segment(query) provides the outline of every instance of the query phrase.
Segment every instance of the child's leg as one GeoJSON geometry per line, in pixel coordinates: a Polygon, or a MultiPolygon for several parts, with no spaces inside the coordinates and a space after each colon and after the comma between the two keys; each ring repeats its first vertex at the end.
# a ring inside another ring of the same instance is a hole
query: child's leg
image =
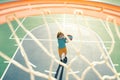
{"type": "Polygon", "coordinates": [[[61,59],[63,60],[66,56],[65,53],[62,53],[61,59]]]}
{"type": "Polygon", "coordinates": [[[60,60],[62,61],[66,56],[67,52],[66,47],[64,48],[58,49],[59,53],[60,60]]]}

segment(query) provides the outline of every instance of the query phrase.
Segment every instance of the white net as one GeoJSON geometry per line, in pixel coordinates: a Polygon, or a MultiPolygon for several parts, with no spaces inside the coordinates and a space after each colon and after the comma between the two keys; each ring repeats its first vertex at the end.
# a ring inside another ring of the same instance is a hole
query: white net
{"type": "MultiPolygon", "coordinates": [[[[74,23],[69,23],[68,19],[72,20],[69,18],[66,20],[66,18],[64,17],[62,24],[59,20],[61,19],[58,19],[48,12],[49,13],[48,15],[42,14],[42,20],[44,23],[43,27],[40,26],[40,27],[32,31],[28,30],[23,24],[15,15],[11,15],[7,17],[7,22],[10,29],[13,34],[15,40],[17,44],[19,49],[19,53],[20,53],[18,57],[22,57],[20,60],[16,60],[16,58],[15,57],[11,58],[6,55],[5,54],[5,53],[0,52],[0,56],[10,62],[8,63],[12,65],[14,65],[22,70],[27,74],[29,75],[29,77],[25,77],[25,79],[27,78],[31,80],[45,80],[43,79],[52,80],[57,80],[54,78],[54,74],[57,68],[58,64],[60,64],[65,67],[64,75],[63,76],[63,80],[118,80],[120,79],[120,75],[116,70],[110,56],[112,53],[115,46],[115,38],[112,31],[110,27],[109,20],[112,18],[108,16],[108,18],[104,21],[100,19],[98,19],[100,24],[102,24],[106,33],[103,33],[109,35],[110,41],[103,42],[101,38],[96,32],[92,30],[89,24],[89,23],[81,11],[80,10],[80,15],[77,14],[77,11],[73,16],[72,21],[70,21],[74,23]],[[57,47],[56,35],[58,31],[64,32],[65,36],[69,34],[73,35],[73,40],[68,43],[67,44],[67,48],[68,52],[67,55],[68,59],[68,63],[66,64],[62,63],[57,56],[58,56],[57,47]],[[13,25],[9,19],[12,18],[17,22],[20,27],[26,34],[25,39],[24,37],[21,41],[19,38],[13,25]],[[53,22],[52,23],[48,23],[46,16],[48,16],[49,15],[49,20],[50,18],[53,22]],[[110,43],[109,49],[106,49],[105,43],[110,43]],[[80,24],[81,19],[82,17],[82,20],[86,27],[85,27],[80,24]],[[33,50],[40,55],[35,54],[31,54],[29,53],[33,53],[32,49],[33,50]],[[24,62],[24,64],[19,61],[22,59],[24,62]],[[34,64],[31,63],[32,60],[35,60],[34,64]],[[79,17],[77,16],[81,16],[81,18],[77,18],[79,17]],[[36,70],[35,67],[39,67],[36,70]],[[42,60],[47,60],[45,61],[40,61],[42,60]],[[35,61],[37,61],[38,63],[35,62],[35,61]]],[[[115,30],[119,39],[120,39],[120,32],[115,20],[114,19],[114,24],[115,30]]],[[[20,79],[24,80],[22,76],[24,75],[19,75],[22,78],[20,79]]],[[[22,19],[25,20],[26,18],[22,19]]],[[[5,80],[5,78],[2,79],[5,80]]],[[[17,56],[18,52],[16,55],[17,56]]]]}

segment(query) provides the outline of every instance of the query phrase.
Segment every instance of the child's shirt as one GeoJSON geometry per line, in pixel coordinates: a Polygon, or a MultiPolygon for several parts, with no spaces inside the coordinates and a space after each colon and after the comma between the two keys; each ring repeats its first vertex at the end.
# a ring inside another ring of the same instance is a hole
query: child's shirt
{"type": "Polygon", "coordinates": [[[66,38],[58,38],[58,47],[61,48],[65,48],[66,47],[65,42],[66,44],[66,38]]]}

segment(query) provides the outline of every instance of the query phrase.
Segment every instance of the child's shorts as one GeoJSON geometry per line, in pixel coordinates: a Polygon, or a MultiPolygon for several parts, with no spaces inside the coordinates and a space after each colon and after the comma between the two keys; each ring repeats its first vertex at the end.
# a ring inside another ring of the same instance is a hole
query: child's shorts
{"type": "Polygon", "coordinates": [[[66,55],[67,53],[66,47],[64,48],[59,48],[58,50],[60,58],[61,58],[63,53],[66,55]]]}

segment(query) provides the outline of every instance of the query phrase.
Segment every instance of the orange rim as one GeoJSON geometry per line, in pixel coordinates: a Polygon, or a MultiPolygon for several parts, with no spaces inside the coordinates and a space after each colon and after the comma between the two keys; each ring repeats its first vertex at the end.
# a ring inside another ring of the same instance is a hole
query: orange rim
{"type": "MultiPolygon", "coordinates": [[[[44,12],[46,15],[48,10],[49,13],[49,10],[51,14],[74,14],[79,15],[83,14],[85,16],[89,16],[103,19],[104,20],[109,17],[109,21],[113,22],[115,20],[118,25],[120,25],[120,16],[119,11],[120,13],[120,7],[118,6],[107,4],[99,2],[86,1],[82,0],[68,0],[70,1],[65,0],[61,0],[57,1],[49,0],[20,0],[21,1],[7,3],[3,4],[0,4],[1,8],[0,6],[0,24],[6,23],[6,17],[10,15],[14,15],[13,14],[17,16],[18,18],[22,18],[26,16],[26,17],[28,16],[39,15],[43,14],[40,12],[44,12]]],[[[10,20],[13,20],[11,17],[10,20]]]]}

